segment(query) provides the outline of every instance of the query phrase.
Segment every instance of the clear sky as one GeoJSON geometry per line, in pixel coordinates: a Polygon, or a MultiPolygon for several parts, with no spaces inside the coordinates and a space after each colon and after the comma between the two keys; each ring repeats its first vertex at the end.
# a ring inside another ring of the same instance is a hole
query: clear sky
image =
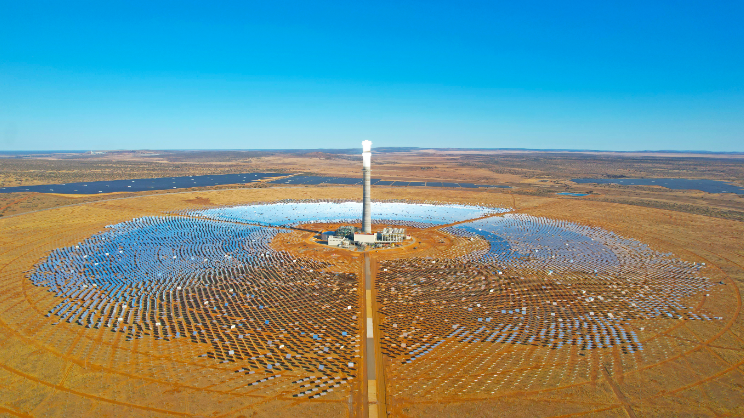
{"type": "Polygon", "coordinates": [[[227,2],[187,1],[0,1],[0,150],[91,149],[179,149],[352,148],[367,138],[377,146],[597,149],[744,151],[744,1],[492,1],[243,1],[227,2]]]}

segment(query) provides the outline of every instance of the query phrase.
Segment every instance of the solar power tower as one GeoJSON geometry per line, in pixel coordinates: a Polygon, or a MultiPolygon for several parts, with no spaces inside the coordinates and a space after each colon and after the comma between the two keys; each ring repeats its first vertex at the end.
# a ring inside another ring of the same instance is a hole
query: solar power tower
{"type": "Polygon", "coordinates": [[[371,184],[371,141],[366,140],[362,142],[363,150],[362,156],[363,158],[363,203],[362,226],[362,233],[371,234],[371,198],[370,194],[371,184]]]}

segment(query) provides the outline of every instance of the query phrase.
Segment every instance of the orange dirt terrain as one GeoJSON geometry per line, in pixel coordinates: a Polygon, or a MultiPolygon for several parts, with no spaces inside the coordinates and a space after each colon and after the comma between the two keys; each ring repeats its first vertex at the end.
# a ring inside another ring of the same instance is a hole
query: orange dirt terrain
{"type": "MultiPolygon", "coordinates": [[[[327,247],[318,241],[319,231],[336,229],[340,224],[311,223],[289,226],[271,236],[248,235],[257,264],[230,264],[198,277],[178,277],[178,286],[150,276],[159,287],[150,290],[123,286],[104,299],[93,286],[62,291],[51,288],[56,266],[40,277],[36,269],[44,260],[56,260],[59,248],[73,248],[117,224],[147,217],[163,217],[167,222],[192,221],[186,210],[288,200],[332,200],[361,198],[360,186],[227,187],[171,192],[114,194],[90,196],[17,193],[0,196],[0,403],[1,416],[205,416],[222,417],[285,416],[355,416],[436,417],[466,416],[565,417],[744,416],[744,319],[741,312],[741,293],[744,288],[744,227],[740,197],[692,192],[595,186],[587,198],[557,197],[555,191],[589,191],[566,180],[578,170],[636,174],[649,167],[623,159],[574,166],[571,173],[547,177],[554,160],[546,157],[528,169],[507,153],[508,168],[460,152],[387,154],[375,177],[509,183],[513,189],[463,189],[373,186],[373,199],[507,207],[510,212],[488,214],[483,220],[510,217],[614,233],[631,262],[612,278],[582,266],[553,272],[532,265],[486,264],[476,261],[500,241],[458,232],[452,225],[405,226],[412,239],[397,248],[361,251],[327,247]],[[701,282],[700,290],[683,293],[672,316],[648,318],[636,313],[635,300],[651,301],[651,310],[669,305],[666,295],[701,282]],[[635,242],[647,245],[651,255],[635,264],[635,242]],[[686,268],[700,272],[692,278],[677,273],[686,268]],[[545,316],[566,328],[545,326],[545,316]],[[669,260],[678,260],[666,270],[655,269],[669,260]]],[[[336,176],[358,176],[358,161],[337,155],[299,155],[282,166],[288,172],[332,173],[324,160],[337,164],[336,176]]],[[[286,160],[273,155],[252,155],[230,167],[240,173],[249,164],[265,172],[286,160]]],[[[226,260],[239,258],[227,236],[220,232],[209,251],[226,260]]],[[[191,254],[177,251],[155,255],[164,272],[174,271],[167,263],[191,254]]],[[[725,167],[733,182],[740,175],[736,163],[725,167]]],[[[172,155],[160,155],[155,163],[173,167],[172,155]]],[[[185,228],[177,235],[187,248],[192,239],[185,228]]],[[[120,156],[121,161],[140,161],[143,156],[120,156]]],[[[374,230],[397,225],[373,224],[374,230]]],[[[93,267],[83,273],[95,278],[93,267]]]]}
{"type": "MultiPolygon", "coordinates": [[[[552,196],[559,192],[591,193],[583,199],[649,207],[744,221],[744,196],[731,193],[706,193],[694,190],[671,190],[660,187],[589,184],[575,184],[571,178],[648,178],[663,177],[722,180],[744,188],[744,157],[741,153],[713,154],[644,152],[627,153],[607,152],[561,152],[501,150],[416,149],[391,148],[375,150],[372,177],[390,181],[460,182],[511,186],[512,193],[525,195],[552,196]]],[[[332,177],[359,177],[359,150],[242,151],[113,151],[98,155],[56,153],[20,155],[0,155],[0,187],[69,183],[87,181],[260,172],[276,172],[289,174],[305,174],[332,177]]],[[[35,193],[0,194],[0,216],[57,206],[111,198],[105,195],[39,195],[35,193]]],[[[266,187],[266,184],[239,185],[239,187],[266,187]]],[[[221,189],[237,187],[227,185],[208,188],[221,189]]],[[[122,192],[122,196],[137,195],[122,192]]]]}
{"type": "MultiPolygon", "coordinates": [[[[679,320],[630,321],[626,329],[635,331],[644,350],[631,352],[621,346],[589,351],[573,344],[557,350],[553,340],[540,344],[503,342],[504,331],[496,344],[490,341],[448,337],[436,328],[444,321],[455,326],[497,313],[504,306],[526,307],[531,311],[543,304],[558,305],[557,311],[576,308],[564,305],[574,296],[537,271],[505,271],[502,277],[491,271],[473,271],[475,266],[406,264],[403,276],[387,274],[378,282],[377,297],[381,318],[388,412],[393,416],[633,416],[740,416],[744,412],[741,400],[744,393],[744,340],[742,336],[741,293],[744,270],[740,223],[619,205],[553,200],[522,212],[606,229],[638,240],[692,262],[705,263],[704,273],[718,285],[708,293],[699,293],[686,302],[696,312],[706,312],[721,319],[712,321],[685,321],[679,320]],[[483,277],[465,290],[455,289],[455,282],[436,280],[443,275],[452,275],[456,266],[464,283],[474,275],[483,277]],[[428,348],[433,341],[447,341],[416,362],[401,346],[428,348]],[[402,290],[407,277],[424,279],[415,295],[402,290]],[[487,287],[514,293],[493,298],[487,287]],[[508,301],[519,297],[520,289],[530,299],[511,305],[508,301]],[[464,305],[481,312],[477,314],[463,310],[464,305]]],[[[603,286],[578,273],[562,273],[559,280],[585,286],[603,286]]],[[[378,266],[394,269],[396,265],[383,261],[378,266]]],[[[608,301],[604,309],[622,310],[608,301]]],[[[506,318],[512,327],[523,322],[506,318]]],[[[606,298],[613,289],[604,289],[606,298]]]]}

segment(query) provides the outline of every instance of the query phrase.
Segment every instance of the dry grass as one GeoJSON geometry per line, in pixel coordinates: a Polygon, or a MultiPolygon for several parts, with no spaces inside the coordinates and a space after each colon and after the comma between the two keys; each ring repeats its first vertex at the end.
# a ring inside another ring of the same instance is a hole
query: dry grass
{"type": "MultiPolygon", "coordinates": [[[[583,199],[621,203],[736,220],[744,220],[744,195],[724,194],[710,194],[696,191],[672,190],[657,187],[575,184],[569,179],[580,177],[655,177],[700,178],[728,181],[744,187],[744,158],[740,155],[704,154],[696,155],[648,153],[584,153],[467,150],[415,150],[402,152],[377,152],[374,157],[373,177],[389,180],[436,181],[511,185],[515,194],[551,197],[557,192],[591,192],[591,196],[583,199]]],[[[83,181],[252,172],[304,173],[327,176],[360,177],[358,156],[353,150],[319,152],[257,152],[208,151],[192,152],[164,151],[151,153],[120,151],[94,156],[68,155],[48,155],[41,158],[3,158],[0,167],[0,186],[64,183],[83,181]]],[[[40,195],[20,193],[0,196],[0,217],[61,205],[105,199],[107,196],[40,195]]],[[[233,185],[208,188],[216,190],[237,187],[233,185]]],[[[249,187],[264,187],[258,184],[249,187]]]]}
{"type": "MultiPolygon", "coordinates": [[[[115,198],[0,218],[0,327],[3,331],[0,340],[0,412],[16,416],[173,416],[279,416],[349,416],[349,395],[358,402],[354,389],[326,402],[298,402],[240,391],[232,370],[195,357],[206,348],[190,342],[147,340],[122,341],[113,333],[63,323],[52,327],[53,319],[44,316],[59,300],[42,288],[32,287],[25,274],[55,248],[74,244],[114,223],[175,210],[287,199],[343,199],[362,194],[355,187],[284,187],[267,189],[215,190],[115,198]]],[[[375,187],[373,198],[510,206],[523,213],[602,227],[687,260],[707,263],[705,273],[715,281],[724,281],[726,291],[705,301],[707,310],[719,313],[723,321],[675,324],[657,338],[669,353],[639,367],[609,376],[603,372],[601,354],[559,360],[546,348],[530,347],[532,358],[544,358],[545,362],[533,364],[547,374],[561,361],[587,362],[592,371],[591,378],[566,386],[559,383],[530,392],[504,391],[452,399],[391,398],[388,406],[394,416],[627,416],[629,410],[636,416],[744,416],[744,336],[740,294],[744,285],[744,223],[675,211],[588,200],[514,194],[501,190],[464,190],[375,187]]],[[[479,244],[451,239],[434,230],[420,233],[421,248],[378,252],[374,258],[434,256],[446,250],[466,251],[479,244]]],[[[335,250],[320,249],[307,241],[309,234],[296,234],[290,242],[276,241],[274,245],[303,256],[346,261],[344,268],[353,271],[359,268],[358,257],[335,250]]],[[[58,203],[78,202],[79,197],[66,197],[58,203]]],[[[522,348],[510,348],[518,357],[522,348]]],[[[474,348],[462,346],[463,354],[474,348]]]]}

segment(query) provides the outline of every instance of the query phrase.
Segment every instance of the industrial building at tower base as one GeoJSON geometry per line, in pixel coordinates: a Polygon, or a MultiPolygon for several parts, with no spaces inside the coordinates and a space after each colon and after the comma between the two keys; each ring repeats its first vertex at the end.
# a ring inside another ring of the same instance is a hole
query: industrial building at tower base
{"type": "Polygon", "coordinates": [[[327,245],[336,247],[349,248],[353,246],[380,248],[402,243],[402,242],[411,238],[410,236],[406,235],[406,230],[402,228],[383,228],[382,232],[372,233],[363,233],[360,229],[350,225],[345,225],[340,227],[335,231],[329,231],[321,233],[321,241],[324,241],[327,245]]]}

